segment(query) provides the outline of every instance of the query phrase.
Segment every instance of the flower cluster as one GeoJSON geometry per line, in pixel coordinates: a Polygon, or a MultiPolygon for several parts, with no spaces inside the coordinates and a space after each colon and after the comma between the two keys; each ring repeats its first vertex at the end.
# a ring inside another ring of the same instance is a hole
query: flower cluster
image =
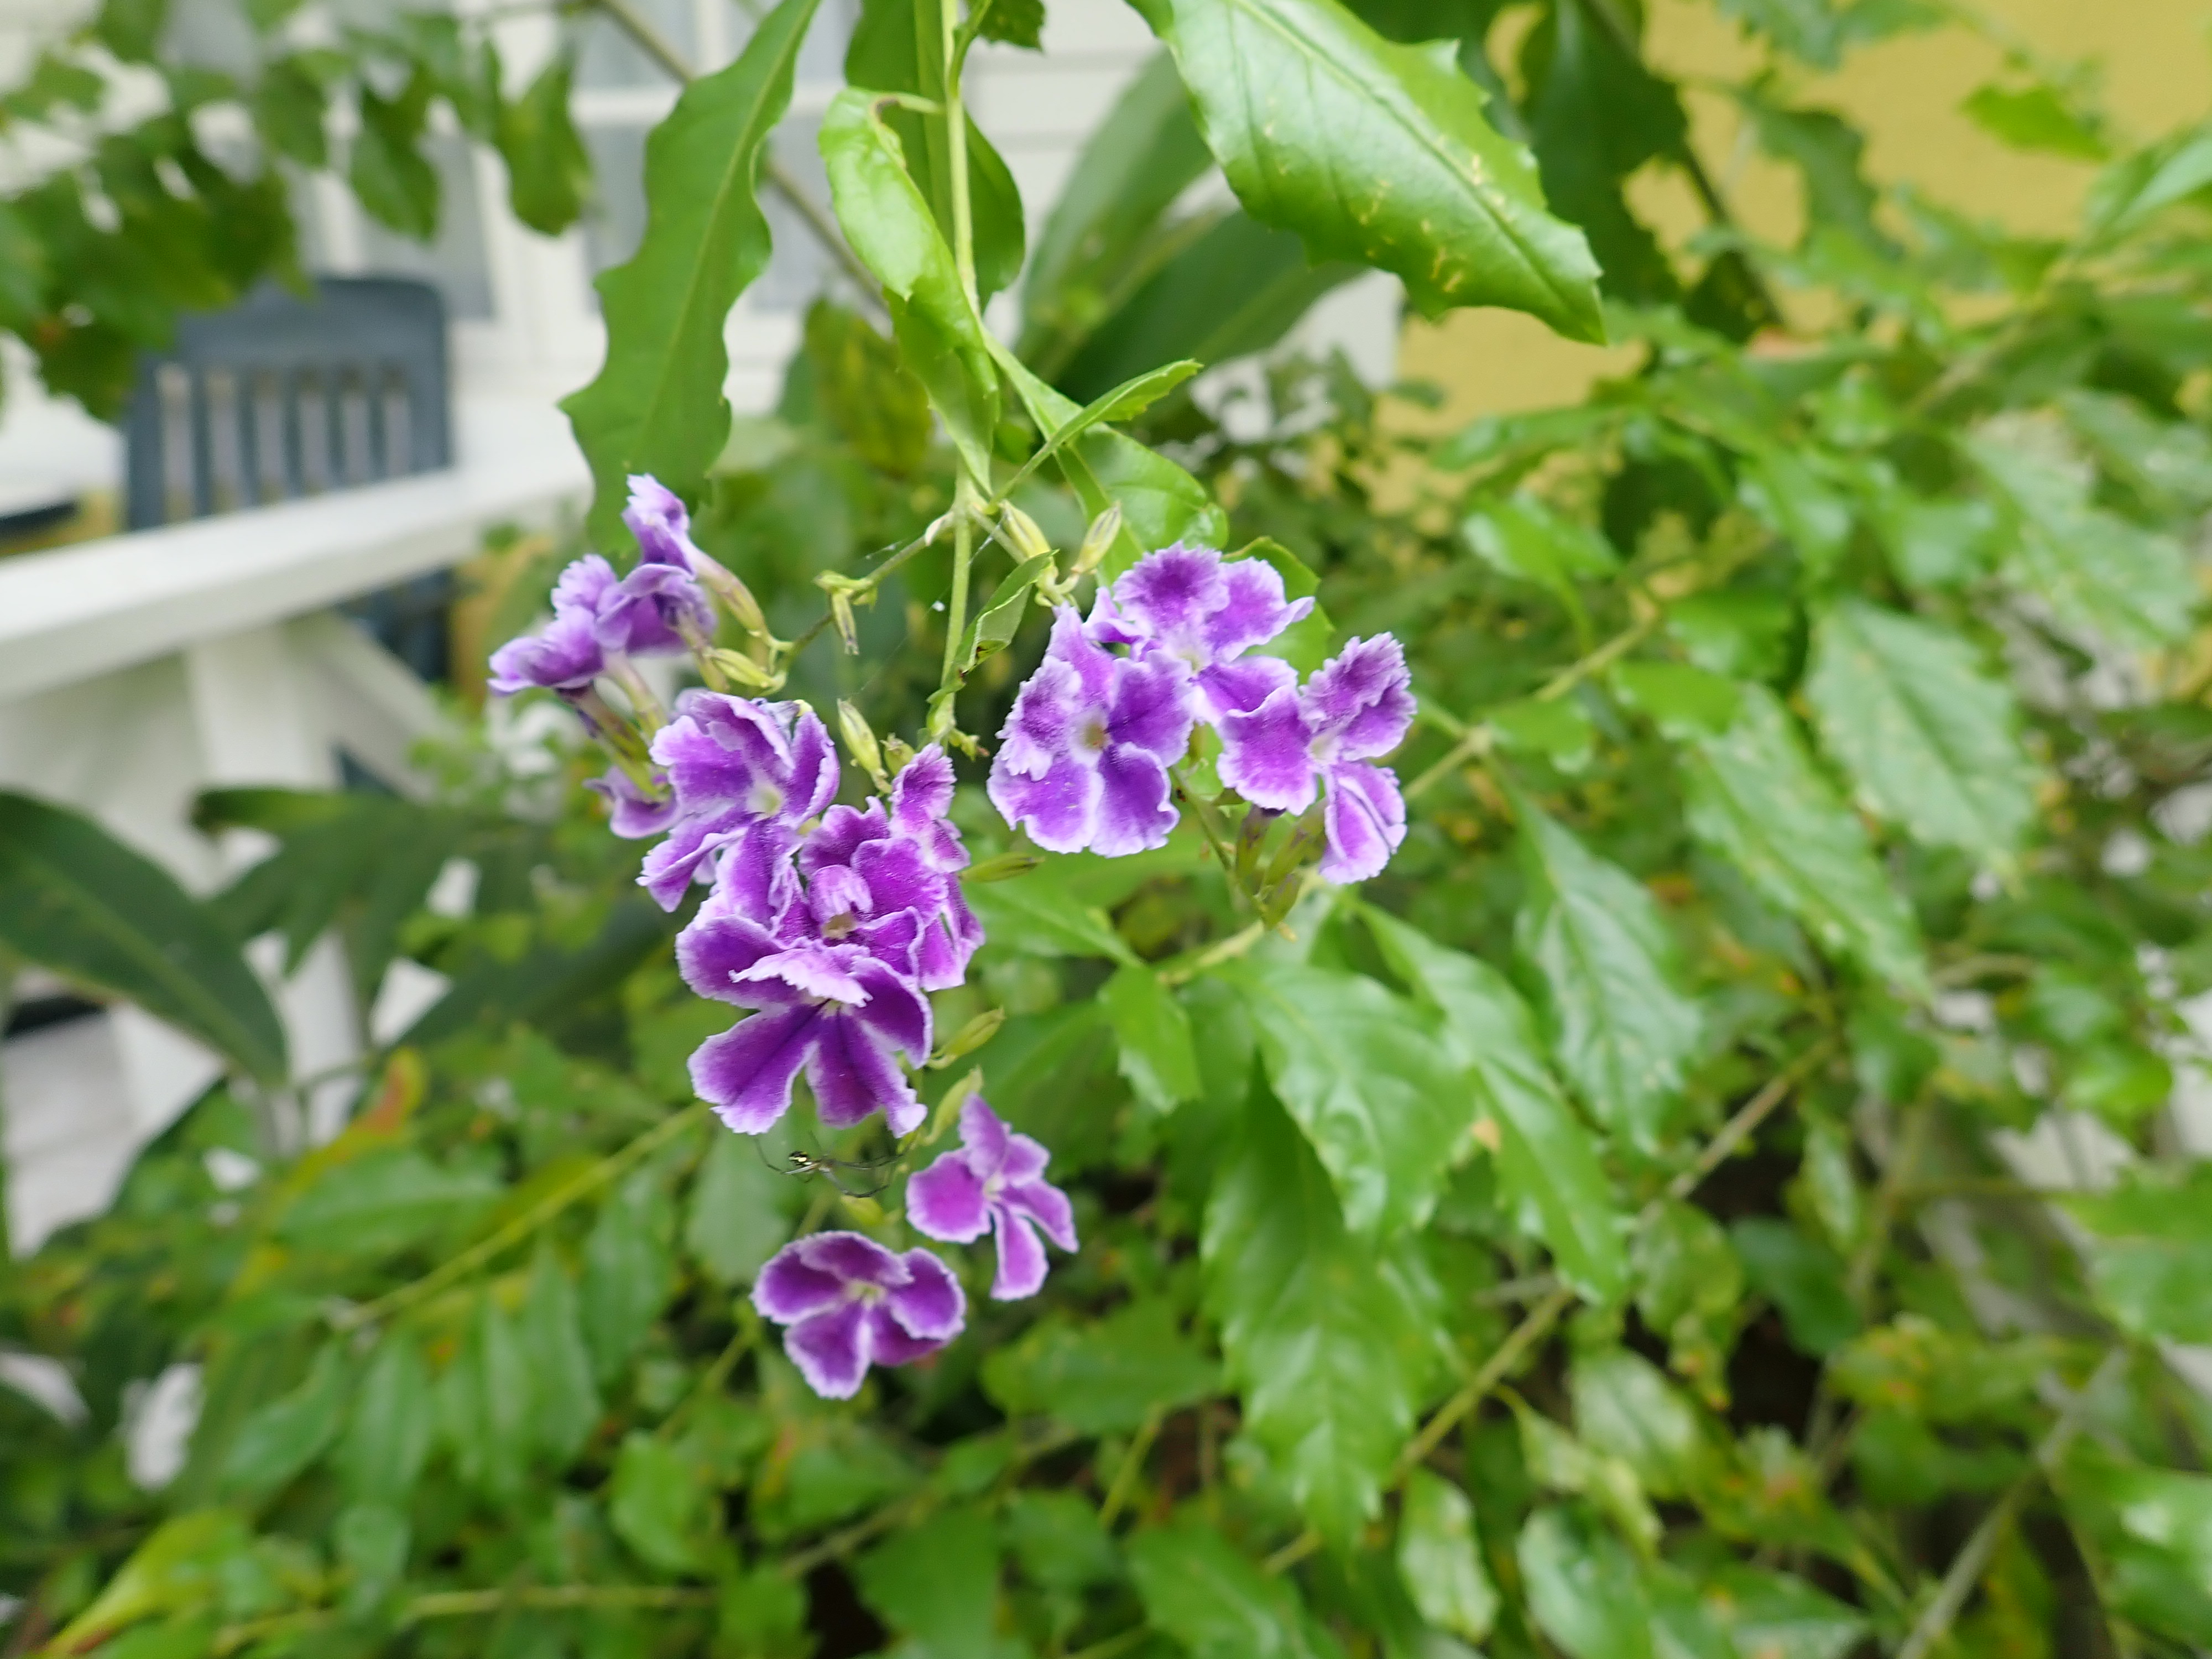
{"type": "Polygon", "coordinates": [[[1001,814],[1045,850],[1123,855],[1163,845],[1177,822],[1173,772],[1189,755],[1194,730],[1210,726],[1219,738],[1218,776],[1259,814],[1321,813],[1322,877],[1339,883],[1367,879],[1381,871],[1405,836],[1404,805],[1393,772],[1372,763],[1401,742],[1415,713],[1408,672],[1399,642],[1387,635],[1353,641],[1302,685],[1287,661],[1254,653],[1311,612],[1312,600],[1288,601],[1280,574],[1263,562],[1179,544],[1149,555],[1098,593],[1088,620],[1061,606],[1043,662],[1021,690],[1001,733],[988,791],[1001,814]]]}

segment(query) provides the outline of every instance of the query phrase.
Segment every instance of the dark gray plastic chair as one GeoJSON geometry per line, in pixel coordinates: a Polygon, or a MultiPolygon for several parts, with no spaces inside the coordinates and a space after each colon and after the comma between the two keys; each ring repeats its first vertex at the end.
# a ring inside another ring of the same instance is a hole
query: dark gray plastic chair
{"type": "Polygon", "coordinates": [[[228,311],[183,319],[173,349],[143,358],[126,422],[127,526],[139,529],[441,468],[451,463],[446,309],[436,289],[418,281],[374,277],[323,277],[309,299],[270,283],[228,311]]]}

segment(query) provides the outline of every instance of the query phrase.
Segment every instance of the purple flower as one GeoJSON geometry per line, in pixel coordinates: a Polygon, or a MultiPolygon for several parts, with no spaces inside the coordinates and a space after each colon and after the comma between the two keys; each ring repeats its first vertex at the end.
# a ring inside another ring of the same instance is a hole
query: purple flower
{"type": "Polygon", "coordinates": [[[841,775],[829,736],[818,717],[803,702],[771,702],[695,690],[678,698],[676,720],[655,735],[649,752],[670,781],[677,802],[668,840],[647,854],[639,883],[665,908],[673,910],[703,863],[712,863],[720,881],[756,921],[769,921],[782,905],[780,887],[802,822],[822,812],[836,793],[841,775]]]}
{"type": "Polygon", "coordinates": [[[854,915],[879,916],[913,909],[922,926],[917,953],[919,983],[923,990],[946,989],[963,982],[967,964],[984,939],[981,925],[966,903],[956,873],[970,861],[957,830],[946,820],[955,786],[951,765],[939,746],[933,744],[916,755],[893,781],[890,809],[872,798],[863,809],[832,806],[799,850],[799,863],[814,884],[841,870],[859,884],[854,915]]]}
{"type": "Polygon", "coordinates": [[[702,556],[690,536],[688,512],[678,497],[650,475],[640,474],[629,476],[629,497],[622,519],[638,541],[641,563],[674,566],[688,574],[696,574],[695,562],[702,556]]]}
{"type": "Polygon", "coordinates": [[[1402,649],[1391,635],[1350,641],[1340,655],[1315,672],[1302,690],[1283,687],[1251,712],[1231,713],[1222,720],[1223,752],[1218,767],[1221,779],[1258,808],[1303,813],[1326,786],[1324,817],[1328,849],[1320,867],[1323,878],[1340,883],[1363,880],[1380,872],[1405,836],[1404,805],[1393,771],[1365,763],[1390,750],[1402,739],[1416,709],[1402,649]]]}
{"type": "Polygon", "coordinates": [[[611,766],[601,778],[586,781],[585,787],[609,801],[611,833],[623,839],[647,839],[664,833],[674,820],[678,806],[663,775],[655,775],[662,790],[657,796],[645,793],[634,778],[619,766],[611,766]]]}
{"type": "Polygon", "coordinates": [[[1071,1205],[1064,1194],[1041,1178],[1050,1156],[1044,1146],[1029,1136],[1011,1132],[980,1095],[970,1096],[961,1112],[962,1149],[942,1157],[910,1180],[907,1192],[908,1215],[914,1226],[927,1236],[946,1242],[969,1243],[994,1229],[999,1261],[991,1294],[995,1300],[1019,1299],[1036,1293],[1046,1276],[1046,1255],[1036,1233],[1039,1227],[1059,1247],[1072,1253],[1078,1246],[1071,1205]]]}
{"type": "Polygon", "coordinates": [[[953,1273],[930,1251],[918,1247],[900,1255],[854,1231],[811,1234],[787,1245],[765,1265],[754,1287],[752,1303],[763,1317],[787,1327],[786,1351],[810,1386],[823,1398],[848,1399],[855,1395],[872,1364],[902,1365],[938,1351],[963,1328],[965,1297],[953,1273]]]}
{"type": "Polygon", "coordinates": [[[1213,724],[1229,712],[1251,709],[1297,677],[1289,665],[1273,658],[1245,658],[1244,653],[1271,640],[1312,612],[1312,599],[1288,602],[1280,573],[1260,559],[1225,561],[1218,550],[1178,544],[1146,556],[1109,586],[1101,586],[1085,632],[1097,643],[1127,645],[1139,659],[1159,652],[1182,661],[1192,672],[1200,718],[1213,724]]]}
{"type": "Polygon", "coordinates": [[[842,870],[817,880],[802,898],[789,877],[787,902],[773,930],[746,914],[741,902],[720,886],[677,940],[678,965],[697,994],[760,1011],[699,1047],[689,1062],[694,1088],[730,1128],[746,1133],[763,1133],[787,1110],[795,1079],[803,1068],[826,1127],[848,1127],[882,1109],[894,1134],[909,1133],[927,1115],[898,1061],[920,1065],[929,1054],[932,1029],[931,1006],[915,983],[919,921],[910,909],[866,920],[858,911],[860,883],[842,870]]]}
{"type": "Polygon", "coordinates": [[[1184,755],[1194,720],[1188,671],[1182,662],[1163,653],[1139,659],[1117,658],[1085,637],[1075,611],[1064,606],[1057,612],[1050,645],[1036,674],[1023,686],[1004,728],[988,783],[989,796],[1008,823],[1025,829],[1039,847],[1061,854],[1089,848],[1107,856],[1121,856],[1163,845],[1176,823],[1167,769],[1184,755]]]}
{"type": "Polygon", "coordinates": [[[683,633],[687,628],[703,638],[713,632],[714,616],[703,592],[685,568],[665,562],[643,562],[627,577],[617,577],[605,558],[589,553],[568,564],[551,595],[554,618],[539,635],[522,636],[501,647],[491,659],[491,690],[506,696],[533,686],[574,692],[629,657],[682,652],[690,648],[683,633]]]}
{"type": "Polygon", "coordinates": [[[606,669],[605,655],[597,638],[589,611],[556,609],[553,619],[540,634],[522,635],[501,647],[489,659],[489,689],[497,695],[510,696],[534,687],[572,693],[583,691],[606,669]]]}

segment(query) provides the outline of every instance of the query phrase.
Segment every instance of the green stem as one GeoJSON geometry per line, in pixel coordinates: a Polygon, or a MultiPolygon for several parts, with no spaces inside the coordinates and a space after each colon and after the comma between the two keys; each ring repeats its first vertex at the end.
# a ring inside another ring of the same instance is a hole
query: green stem
{"type": "Polygon", "coordinates": [[[1131,1495],[1163,1424],[1164,1413],[1158,1407],[1149,1411],[1127,1449],[1097,1514],[1101,1528],[1109,1529],[1131,1495]]]}
{"type": "Polygon", "coordinates": [[[973,214],[967,155],[966,125],[962,85],[963,65],[954,0],[939,0],[944,53],[945,106],[953,225],[953,247],[961,282],[969,304],[980,315],[981,308],[974,254],[973,214]]]}
{"type": "Polygon", "coordinates": [[[973,507],[976,498],[975,486],[963,461],[957,489],[952,584],[948,603],[946,636],[939,690],[955,687],[963,666],[958,659],[966,626],[975,545],[973,507]]]}

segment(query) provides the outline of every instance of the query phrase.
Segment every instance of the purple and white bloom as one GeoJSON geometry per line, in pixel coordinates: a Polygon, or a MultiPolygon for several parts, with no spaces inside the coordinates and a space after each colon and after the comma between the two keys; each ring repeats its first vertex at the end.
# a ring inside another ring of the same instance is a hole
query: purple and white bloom
{"type": "Polygon", "coordinates": [[[1040,667],[1023,687],[1002,732],[988,787],[991,800],[1009,823],[1025,830],[1038,846],[1058,854],[1091,849],[1106,856],[1121,856],[1163,845],[1176,823],[1168,769],[1184,756],[1194,720],[1188,668],[1164,652],[1141,659],[1118,658],[1088,639],[1073,609],[1057,611],[1051,641],[1040,667]]]}
{"type": "Polygon", "coordinates": [[[624,839],[647,839],[664,833],[674,821],[678,806],[664,775],[655,775],[661,793],[647,795],[620,765],[613,765],[599,779],[587,780],[585,787],[606,799],[610,807],[610,827],[613,835],[624,839]]]}
{"type": "Polygon", "coordinates": [[[1339,884],[1366,879],[1380,872],[1405,836],[1405,810],[1394,772],[1368,763],[1394,749],[1406,735],[1416,708],[1402,648],[1393,636],[1352,640],[1340,654],[1312,675],[1303,689],[1283,688],[1252,711],[1230,714],[1222,721],[1223,751],[1218,766],[1221,780],[1258,808],[1302,813],[1323,793],[1327,845],[1320,873],[1339,884]]]}
{"type": "Polygon", "coordinates": [[[552,620],[539,634],[518,636],[500,647],[489,659],[489,688],[498,696],[510,696],[534,687],[576,695],[587,689],[607,667],[605,654],[598,640],[589,611],[556,610],[552,620]]]}
{"type": "Polygon", "coordinates": [[[894,1134],[910,1133],[927,1115],[899,1063],[921,1064],[930,1053],[932,1007],[915,983],[919,919],[908,909],[870,921],[858,914],[858,884],[842,872],[800,896],[791,877],[791,898],[774,930],[752,918],[727,890],[719,888],[676,941],[678,968],[696,994],[758,1012],[700,1046],[689,1062],[694,1089],[727,1127],[742,1133],[763,1133],[787,1110],[795,1079],[803,1068],[825,1127],[848,1127],[881,1109],[894,1134]]]}
{"type": "Polygon", "coordinates": [[[1047,1275],[1046,1257],[1038,1229],[1063,1251],[1079,1248],[1071,1205],[1066,1194],[1041,1178],[1050,1157],[1046,1147],[1031,1137],[1011,1131],[979,1094],[969,1097],[961,1111],[962,1148],[940,1158],[910,1180],[907,1191],[908,1218],[922,1234],[947,1242],[969,1243],[991,1230],[996,1233],[997,1269],[990,1295],[999,1300],[1021,1299],[1036,1293],[1047,1275]]]}
{"type": "Polygon", "coordinates": [[[965,1297],[956,1277],[931,1251],[918,1247],[898,1254],[855,1231],[831,1231],[810,1235],[788,1244],[764,1266],[752,1291],[753,1304],[763,1317],[787,1327],[786,1352],[817,1395],[848,1400],[856,1393],[872,1364],[898,1365],[933,1354],[959,1333],[964,1323],[965,1297]]]}
{"type": "Polygon", "coordinates": [[[1312,612],[1314,599],[1287,600],[1282,577],[1272,566],[1259,559],[1225,561],[1218,550],[1179,544],[1146,555],[1110,586],[1100,586],[1085,632],[1094,642],[1127,646],[1137,659],[1162,653],[1182,661],[1191,672],[1200,718],[1213,725],[1230,712],[1252,709],[1280,688],[1295,683],[1295,671],[1279,659],[1247,655],[1312,612]]]}
{"type": "Polygon", "coordinates": [[[833,805],[799,848],[799,865],[816,886],[834,872],[842,872],[858,883],[856,915],[884,915],[911,908],[922,924],[916,959],[920,987],[926,991],[950,988],[963,982],[967,964],[983,941],[983,929],[965,901],[956,873],[970,862],[957,830],[947,819],[954,788],[953,770],[940,745],[931,744],[916,755],[892,781],[890,805],[872,798],[864,809],[833,805]]]}
{"type": "Polygon", "coordinates": [[[639,883],[666,909],[674,910],[691,881],[706,865],[756,921],[769,922],[782,906],[781,885],[801,823],[823,812],[836,794],[841,775],[828,732],[817,714],[801,702],[773,702],[690,690],[678,697],[676,719],[654,736],[649,753],[671,783],[676,803],[668,839],[647,854],[639,883]]]}
{"type": "Polygon", "coordinates": [[[688,513],[678,496],[648,474],[629,476],[629,497],[622,519],[637,540],[641,563],[669,565],[696,574],[696,561],[702,556],[690,536],[688,513]]]}

